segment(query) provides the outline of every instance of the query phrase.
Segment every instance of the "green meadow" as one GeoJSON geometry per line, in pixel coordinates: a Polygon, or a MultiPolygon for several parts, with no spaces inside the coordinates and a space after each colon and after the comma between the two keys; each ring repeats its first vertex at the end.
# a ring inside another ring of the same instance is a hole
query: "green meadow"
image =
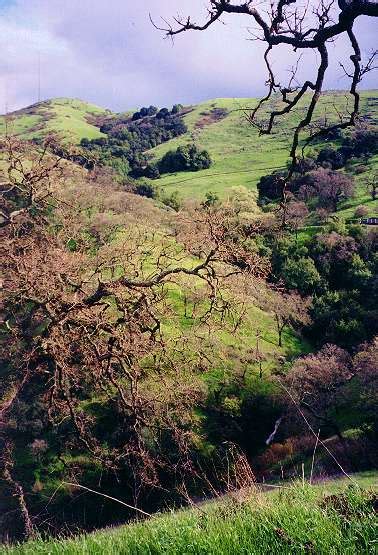
{"type": "MultiPolygon", "coordinates": [[[[260,135],[258,130],[247,121],[246,112],[257,104],[258,98],[224,98],[214,99],[186,108],[189,112],[183,117],[189,132],[149,151],[152,160],[157,161],[168,151],[195,141],[198,147],[208,150],[213,161],[211,168],[197,172],[186,172],[164,175],[154,183],[167,195],[177,191],[180,199],[190,198],[203,199],[207,192],[214,192],[221,198],[227,198],[232,187],[243,187],[256,192],[256,186],[261,176],[286,167],[292,132],[308,104],[310,96],[306,95],[296,112],[278,119],[272,135],[260,135]],[[227,115],[218,121],[213,121],[208,117],[213,109],[223,109],[227,115]]],[[[94,139],[104,136],[91,118],[102,115],[112,115],[110,111],[76,99],[59,98],[46,101],[8,115],[8,131],[23,139],[41,138],[49,133],[57,133],[65,143],[79,144],[82,138],[94,139]]],[[[325,117],[330,121],[335,121],[339,112],[347,111],[351,101],[346,92],[330,91],[323,94],[315,115],[315,120],[323,121],[325,117]]],[[[365,173],[360,175],[356,171],[357,163],[351,165],[349,171],[357,177],[357,197],[345,205],[345,216],[349,218],[355,205],[367,203],[372,210],[376,210],[376,203],[371,203],[363,183],[367,173],[378,166],[377,156],[368,161],[365,173]]],[[[361,91],[361,120],[373,124],[378,122],[378,91],[361,91]]],[[[273,98],[265,105],[259,116],[259,121],[266,121],[269,111],[282,106],[273,98]]],[[[5,132],[5,117],[0,117],[0,134],[5,132]]],[[[316,149],[324,146],[323,141],[316,149]]]]}
{"type": "MultiPolygon", "coordinates": [[[[216,193],[221,198],[227,198],[231,187],[244,187],[255,192],[257,183],[261,177],[278,169],[284,169],[287,163],[292,131],[309,100],[308,95],[300,107],[299,114],[290,114],[277,120],[277,125],[271,135],[259,135],[259,131],[248,122],[245,115],[246,109],[256,106],[257,99],[216,99],[194,106],[192,111],[184,117],[188,129],[188,133],[159,146],[150,151],[153,160],[158,160],[168,151],[193,141],[201,148],[208,150],[213,160],[213,165],[208,170],[164,175],[155,183],[166,193],[177,191],[181,198],[193,198],[202,199],[208,191],[216,193]],[[224,108],[229,114],[222,120],[199,127],[198,123],[214,108],[224,108]]],[[[321,119],[327,114],[330,119],[337,118],[335,109],[341,110],[347,106],[345,93],[330,92],[323,95],[315,117],[321,119]]],[[[361,114],[369,114],[368,118],[371,123],[378,122],[377,91],[362,91],[361,96],[361,114]]],[[[357,190],[356,205],[369,199],[362,184],[357,190]]],[[[262,111],[261,120],[266,119],[269,109],[277,107],[276,102],[271,100],[262,111]]],[[[370,168],[377,167],[377,159],[369,161],[370,168]]],[[[362,174],[357,181],[362,181],[362,174]]]]}
{"type": "Polygon", "coordinates": [[[102,115],[107,113],[107,111],[94,105],[77,99],[58,98],[39,103],[32,106],[12,113],[6,118],[3,115],[0,119],[0,134],[4,133],[7,125],[9,134],[12,134],[26,140],[36,139],[41,138],[51,133],[56,134],[65,142],[69,143],[78,144],[83,137],[92,139],[106,136],[89,120],[94,116],[102,115]]]}

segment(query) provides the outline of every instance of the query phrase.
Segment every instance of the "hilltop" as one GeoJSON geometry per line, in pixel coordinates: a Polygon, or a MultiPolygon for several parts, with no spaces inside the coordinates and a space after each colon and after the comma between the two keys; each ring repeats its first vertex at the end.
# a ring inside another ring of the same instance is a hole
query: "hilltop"
{"type": "MultiPolygon", "coordinates": [[[[181,198],[194,198],[201,199],[210,191],[222,198],[228,195],[231,187],[244,187],[255,192],[257,183],[261,177],[285,166],[288,158],[288,152],[292,130],[309,101],[310,96],[307,95],[296,113],[279,120],[271,135],[260,136],[258,130],[247,122],[244,112],[256,104],[257,98],[218,98],[187,107],[183,110],[182,120],[187,127],[187,132],[144,152],[152,162],[158,161],[168,151],[193,142],[210,153],[213,163],[209,169],[196,172],[181,172],[163,175],[156,183],[167,195],[177,191],[181,198]]],[[[131,119],[131,112],[118,114],[77,99],[58,98],[46,101],[9,114],[10,128],[15,135],[28,140],[39,139],[50,133],[58,134],[63,142],[78,144],[84,139],[101,139],[107,136],[99,130],[105,121],[131,119]]],[[[337,118],[339,113],[347,113],[349,100],[345,92],[339,91],[331,91],[323,94],[315,115],[314,122],[326,117],[330,120],[337,118]]],[[[361,91],[361,121],[375,125],[378,121],[378,91],[361,91]]],[[[265,118],[270,110],[277,107],[277,100],[273,99],[266,106],[261,118],[265,118]]],[[[366,202],[368,198],[361,189],[357,202],[366,202]]],[[[0,133],[4,131],[4,116],[0,120],[0,133]]],[[[369,167],[375,167],[376,158],[369,160],[369,167]]]]}
{"type": "MultiPolygon", "coordinates": [[[[60,137],[62,141],[79,144],[82,138],[99,138],[104,136],[93,122],[95,116],[105,115],[110,113],[109,111],[84,101],[78,99],[60,98],[56,98],[37,103],[25,108],[9,113],[7,117],[8,121],[8,131],[21,139],[30,140],[40,139],[51,133],[56,134],[60,137]]],[[[4,133],[6,119],[4,115],[0,119],[0,133],[4,133]]]]}

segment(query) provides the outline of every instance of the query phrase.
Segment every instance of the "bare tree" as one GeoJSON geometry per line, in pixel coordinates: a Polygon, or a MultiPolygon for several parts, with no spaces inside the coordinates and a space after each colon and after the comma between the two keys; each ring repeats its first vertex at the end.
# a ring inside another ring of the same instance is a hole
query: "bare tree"
{"type": "Polygon", "coordinates": [[[14,143],[8,142],[4,152],[20,170],[18,178],[5,184],[2,236],[4,249],[1,315],[5,339],[0,346],[0,356],[5,372],[0,388],[0,441],[8,446],[8,456],[0,462],[0,477],[8,483],[12,480],[27,536],[31,531],[23,485],[13,476],[12,443],[16,438],[14,427],[32,426],[29,409],[37,405],[41,427],[59,431],[61,449],[83,450],[92,461],[115,473],[128,468],[129,483],[135,502],[144,488],[159,487],[161,474],[181,477],[195,472],[192,453],[197,428],[194,408],[205,402],[205,386],[201,377],[216,355],[206,346],[217,329],[229,326],[234,332],[239,318],[226,284],[240,275],[263,277],[267,271],[266,263],[246,248],[248,240],[238,223],[237,215],[228,207],[193,208],[193,213],[176,216],[174,226],[153,230],[149,221],[128,227],[126,220],[89,220],[85,208],[59,202],[53,190],[59,188],[56,166],[30,146],[27,160],[25,149],[16,152],[14,143]],[[199,299],[189,330],[182,327],[171,291],[196,291],[199,299]],[[105,433],[96,414],[84,406],[98,398],[112,415],[116,427],[105,433]],[[40,173],[30,172],[35,157],[40,173]]]}
{"type": "Polygon", "coordinates": [[[301,298],[298,294],[292,293],[279,292],[271,290],[269,295],[268,306],[274,315],[278,337],[278,345],[282,348],[283,340],[283,333],[287,328],[299,326],[309,323],[310,319],[308,315],[308,309],[309,301],[301,298]]]}
{"type": "Polygon", "coordinates": [[[281,285],[273,285],[267,286],[267,284],[260,283],[259,287],[251,286],[249,294],[253,296],[257,305],[262,309],[273,314],[278,338],[277,342],[279,347],[283,347],[283,335],[285,330],[299,328],[310,323],[311,319],[308,313],[308,309],[310,304],[310,299],[301,297],[298,293],[289,292],[281,285]]]}
{"type": "Polygon", "coordinates": [[[291,370],[284,379],[284,384],[297,405],[291,407],[298,418],[297,407],[301,408],[312,423],[330,429],[343,441],[343,437],[339,422],[340,413],[352,404],[359,408],[366,419],[376,426],[377,392],[377,340],[376,338],[369,344],[361,345],[353,357],[337,346],[330,344],[324,345],[320,351],[307,355],[296,360],[291,370]]]}
{"type": "Polygon", "coordinates": [[[299,188],[299,197],[308,200],[317,196],[319,208],[320,207],[336,212],[341,201],[353,197],[355,190],[355,186],[353,178],[344,173],[340,173],[329,169],[320,168],[309,173],[306,177],[306,182],[299,188]]]}
{"type": "Polygon", "coordinates": [[[378,173],[377,171],[373,171],[369,176],[366,181],[366,189],[367,191],[370,195],[373,201],[376,200],[378,192],[378,173]]]}
{"type": "Polygon", "coordinates": [[[286,206],[286,214],[282,217],[285,217],[286,222],[289,227],[294,230],[297,239],[298,237],[298,231],[304,224],[309,214],[309,211],[305,203],[301,201],[297,201],[294,197],[288,199],[286,206]]]}
{"type": "Polygon", "coordinates": [[[228,15],[242,15],[250,17],[255,27],[253,38],[267,43],[264,58],[268,75],[267,82],[268,92],[248,114],[249,121],[258,127],[261,134],[270,134],[277,120],[297,107],[307,91],[313,94],[303,117],[295,128],[290,151],[291,163],[287,176],[283,181],[283,201],[286,196],[286,186],[299,161],[298,149],[301,141],[301,134],[312,122],[315,110],[323,89],[324,80],[329,64],[329,54],[328,45],[344,32],[348,36],[352,52],[350,58],[352,65],[352,71],[342,66],[350,82],[350,93],[353,98],[353,108],[345,117],[341,115],[339,122],[319,127],[305,139],[304,145],[317,138],[337,129],[344,129],[355,124],[359,114],[360,98],[357,88],[364,75],[373,69],[376,52],[373,52],[367,61],[363,63],[358,39],[353,29],[355,21],[361,16],[378,17],[378,3],[373,0],[338,0],[337,5],[334,0],[317,0],[301,3],[297,0],[277,0],[261,5],[252,1],[210,0],[208,4],[208,18],[203,22],[194,22],[191,16],[174,18],[173,23],[158,27],[171,37],[190,30],[204,31],[228,15]],[[281,84],[275,74],[271,61],[275,48],[283,46],[291,47],[299,56],[297,63],[292,70],[288,83],[281,84]],[[318,52],[319,60],[314,78],[299,84],[300,53],[311,50],[318,52]],[[260,124],[257,120],[257,115],[274,93],[279,93],[283,105],[272,111],[266,123],[260,124]]]}
{"type": "Polygon", "coordinates": [[[26,143],[12,137],[7,136],[0,141],[0,149],[1,157],[6,169],[0,175],[0,193],[1,197],[0,212],[0,227],[6,227],[22,216],[36,218],[42,214],[48,207],[52,207],[54,203],[54,182],[60,180],[63,175],[63,157],[51,155],[51,151],[57,143],[53,136],[48,136],[40,148],[32,148],[26,143]]]}
{"type": "Polygon", "coordinates": [[[345,386],[353,378],[348,353],[333,345],[326,345],[318,353],[305,356],[296,361],[291,371],[285,379],[286,383],[297,402],[312,420],[330,428],[342,440],[342,435],[335,416],[338,407],[346,403],[345,386]]]}

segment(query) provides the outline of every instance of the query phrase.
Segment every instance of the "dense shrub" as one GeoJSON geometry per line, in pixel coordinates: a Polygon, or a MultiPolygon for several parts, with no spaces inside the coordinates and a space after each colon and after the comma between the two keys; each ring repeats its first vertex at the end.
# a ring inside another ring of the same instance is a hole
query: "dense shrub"
{"type": "Polygon", "coordinates": [[[309,156],[301,158],[297,161],[295,168],[295,172],[298,174],[303,175],[308,172],[315,170],[318,166],[317,162],[313,157],[309,156]]]}
{"type": "Polygon", "coordinates": [[[365,206],[364,205],[360,205],[356,207],[355,211],[355,215],[358,219],[359,218],[366,216],[369,212],[369,209],[365,206]]]}
{"type": "Polygon", "coordinates": [[[149,179],[157,179],[160,177],[160,173],[159,169],[156,165],[152,164],[148,164],[145,166],[136,166],[131,170],[129,175],[135,179],[142,178],[140,177],[145,177],[149,179]]]}
{"type": "Polygon", "coordinates": [[[329,169],[319,168],[318,170],[311,172],[303,177],[299,189],[299,197],[305,200],[309,200],[316,197],[319,207],[337,211],[338,206],[341,201],[354,196],[354,182],[352,178],[344,173],[339,172],[329,169]]]}
{"type": "Polygon", "coordinates": [[[159,119],[163,119],[167,117],[169,117],[170,113],[168,109],[166,108],[162,108],[161,111],[160,109],[156,115],[156,118],[159,119]]]}
{"type": "Polygon", "coordinates": [[[297,289],[301,294],[305,295],[314,293],[319,285],[320,285],[321,279],[320,275],[315,266],[314,261],[310,258],[303,257],[298,260],[289,260],[283,265],[282,274],[285,284],[290,289],[297,289]]]}
{"type": "Polygon", "coordinates": [[[279,199],[282,195],[283,178],[285,174],[282,172],[275,172],[261,177],[257,185],[259,196],[260,203],[264,201],[264,199],[273,200],[279,199]]]}
{"type": "Polygon", "coordinates": [[[171,114],[179,114],[183,109],[183,105],[181,104],[175,104],[172,108],[171,114]]]}
{"type": "Polygon", "coordinates": [[[318,164],[326,168],[330,168],[336,170],[342,168],[345,164],[345,157],[340,150],[336,150],[330,147],[326,147],[319,152],[317,159],[318,164]]]}
{"type": "Polygon", "coordinates": [[[160,173],[171,173],[181,171],[197,171],[203,169],[208,169],[211,165],[212,162],[209,153],[205,150],[201,151],[194,145],[182,146],[178,147],[176,151],[168,151],[161,160],[158,165],[160,173]]]}
{"type": "Polygon", "coordinates": [[[357,129],[349,136],[344,139],[339,152],[345,157],[360,157],[366,155],[371,156],[378,152],[378,131],[370,127],[362,127],[357,129]]]}
{"type": "Polygon", "coordinates": [[[147,116],[152,116],[156,114],[158,110],[158,108],[154,106],[151,105],[150,107],[142,107],[140,111],[134,113],[132,117],[132,121],[136,121],[147,116]]]}
{"type": "Polygon", "coordinates": [[[159,177],[159,171],[157,167],[148,163],[148,159],[144,153],[148,150],[179,135],[186,133],[187,127],[176,110],[171,113],[166,107],[158,111],[156,107],[150,105],[149,109],[145,107],[133,114],[132,119],[122,116],[109,118],[103,122],[100,129],[108,136],[91,140],[85,139],[81,140],[81,146],[97,155],[101,164],[111,166],[124,175],[130,174],[134,178],[144,177],[155,179],[159,177]]]}
{"type": "Polygon", "coordinates": [[[155,198],[157,193],[156,194],[156,189],[151,184],[147,183],[138,183],[135,187],[134,192],[139,195],[142,196],[149,198],[155,198]]]}
{"type": "Polygon", "coordinates": [[[180,210],[181,204],[178,197],[178,193],[179,192],[175,191],[168,195],[163,196],[161,200],[164,205],[170,208],[171,208],[177,212],[180,210]]]}

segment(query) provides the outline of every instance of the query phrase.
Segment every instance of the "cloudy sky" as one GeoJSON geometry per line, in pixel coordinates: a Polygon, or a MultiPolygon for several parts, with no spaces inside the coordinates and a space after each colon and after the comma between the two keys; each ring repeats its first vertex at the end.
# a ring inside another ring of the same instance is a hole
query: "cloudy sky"
{"type": "MultiPolygon", "coordinates": [[[[151,25],[149,14],[158,22],[160,17],[168,18],[178,14],[195,14],[201,20],[207,0],[0,0],[0,112],[26,106],[38,100],[38,66],[41,71],[41,94],[43,99],[61,96],[78,97],[115,110],[123,110],[147,104],[170,105],[176,102],[190,103],[215,97],[242,97],[257,96],[263,92],[265,76],[261,53],[263,45],[249,40],[250,17],[230,16],[204,33],[186,33],[177,37],[173,43],[151,25]]],[[[343,38],[329,48],[332,62],[326,87],[343,89],[347,84],[337,63],[341,60],[348,62],[350,48],[343,38]]],[[[374,45],[375,22],[362,17],[356,26],[364,53],[368,54],[374,45]]],[[[281,68],[282,78],[293,62],[288,51],[281,50],[275,57],[276,66],[281,68]]],[[[367,75],[363,88],[378,88],[378,72],[367,75]]],[[[303,76],[310,77],[314,64],[313,53],[304,62],[303,76]]]]}

